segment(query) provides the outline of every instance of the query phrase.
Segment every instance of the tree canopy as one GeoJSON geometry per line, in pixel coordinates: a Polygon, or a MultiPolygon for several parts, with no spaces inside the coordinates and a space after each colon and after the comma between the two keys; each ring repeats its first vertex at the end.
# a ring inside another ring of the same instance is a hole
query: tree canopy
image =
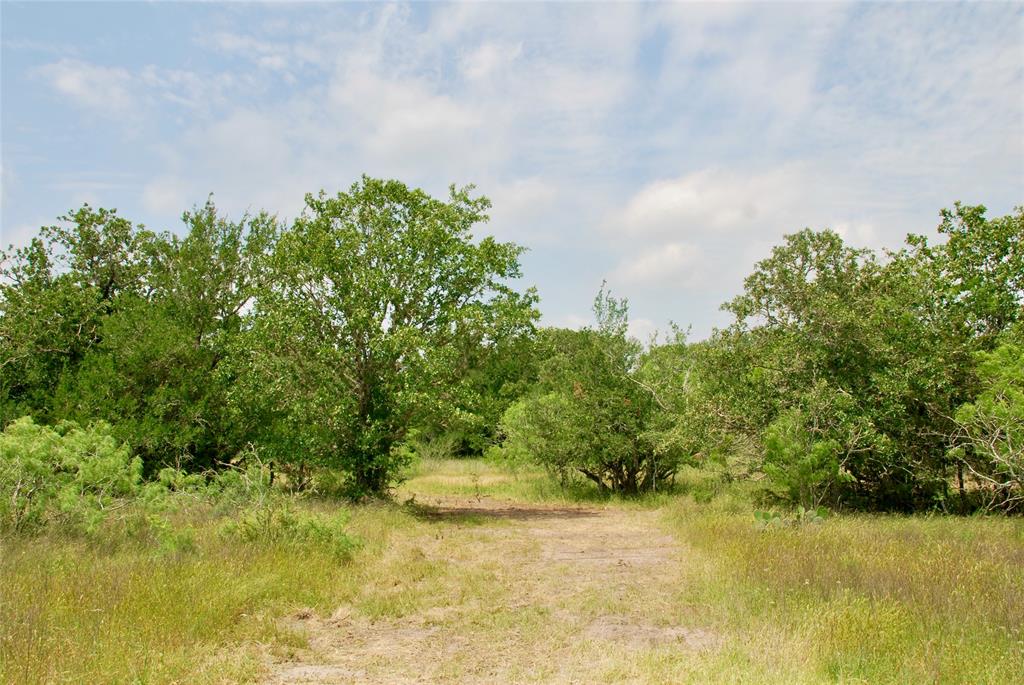
{"type": "Polygon", "coordinates": [[[766,485],[764,496],[812,508],[822,505],[875,510],[1020,511],[1024,506],[1020,459],[1020,333],[1024,311],[1024,210],[989,219],[983,206],[957,205],[941,212],[935,239],[912,233],[900,249],[878,252],[849,246],[835,231],[805,229],[786,236],[744,281],[742,292],[723,306],[735,319],[705,340],[690,342],[678,328],[646,345],[628,336],[628,305],[602,288],[594,303],[597,325],[580,330],[538,329],[537,292],[516,288],[523,247],[474,234],[487,221],[488,199],[453,185],[443,200],[394,180],[362,178],[344,192],[307,194],[303,213],[288,225],[266,212],[230,219],[211,200],[184,213],[181,233],[154,232],[109,210],[83,206],[47,226],[27,246],[3,253],[0,268],[0,422],[30,416],[38,425],[103,422],[103,432],[129,445],[148,478],[167,465],[194,471],[221,469],[248,454],[273,465],[295,487],[303,487],[315,471],[331,470],[351,496],[382,494],[398,481],[409,458],[435,443],[458,455],[486,453],[545,464],[562,480],[588,481],[603,491],[631,494],[668,487],[683,465],[709,469],[724,480],[755,478],[766,485]]]}
{"type": "Polygon", "coordinates": [[[475,241],[470,230],[487,219],[488,199],[471,196],[471,188],[452,189],[446,202],[398,182],[364,178],[345,194],[306,196],[306,211],[280,238],[269,260],[269,276],[257,299],[250,326],[240,341],[235,406],[259,406],[257,431],[282,461],[307,460],[343,470],[357,492],[380,493],[394,480],[402,460],[395,447],[413,426],[431,416],[450,414],[456,408],[469,361],[461,348],[468,341],[495,342],[512,330],[532,325],[534,294],[516,292],[506,283],[520,275],[518,260],[523,248],[488,237],[475,241]]]}

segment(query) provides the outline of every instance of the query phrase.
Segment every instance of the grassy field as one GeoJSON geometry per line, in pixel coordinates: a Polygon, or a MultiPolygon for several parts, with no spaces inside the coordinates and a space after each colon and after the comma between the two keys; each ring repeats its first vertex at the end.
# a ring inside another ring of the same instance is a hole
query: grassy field
{"type": "MultiPolygon", "coordinates": [[[[106,545],[51,537],[0,541],[0,682],[90,682],[94,683],[247,682],[260,678],[266,650],[286,650],[303,641],[277,620],[299,605],[328,611],[360,590],[373,560],[379,558],[391,532],[405,526],[409,517],[392,507],[353,508],[348,526],[363,544],[350,561],[341,560],[332,551],[313,544],[299,549],[287,542],[248,542],[223,535],[221,522],[203,512],[191,513],[193,544],[183,551],[169,551],[145,544],[106,545]]],[[[303,507],[316,508],[324,505],[305,503],[303,507]]]]}
{"type": "Polygon", "coordinates": [[[838,516],[821,523],[758,529],[748,497],[730,489],[699,505],[686,493],[635,501],[604,500],[587,491],[561,491],[535,470],[507,471],[480,461],[432,461],[418,465],[390,504],[355,507],[303,499],[292,506],[311,515],[342,515],[358,546],[346,557],[325,545],[224,535],[223,519],[201,508],[181,514],[179,525],[188,531],[187,544],[168,547],[142,542],[89,542],[50,536],[0,540],[0,681],[13,683],[402,682],[581,682],[1018,683],[1024,670],[1024,520],[996,518],[838,516]]]}
{"type": "Polygon", "coordinates": [[[677,537],[694,549],[678,599],[744,649],[737,659],[767,681],[780,672],[789,681],[863,683],[1020,683],[1024,668],[1024,521],[995,518],[899,517],[858,515],[834,517],[823,524],[758,530],[745,507],[701,506],[682,500],[666,510],[677,537]]]}

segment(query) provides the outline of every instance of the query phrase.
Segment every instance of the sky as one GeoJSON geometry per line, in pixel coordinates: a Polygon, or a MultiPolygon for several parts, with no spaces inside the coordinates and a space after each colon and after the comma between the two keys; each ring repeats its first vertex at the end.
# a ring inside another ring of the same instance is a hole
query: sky
{"type": "Polygon", "coordinates": [[[642,338],[674,321],[700,338],[731,320],[719,307],[741,291],[744,276],[786,235],[805,227],[834,229],[855,247],[898,248],[907,232],[933,234],[942,208],[959,201],[988,206],[991,216],[1005,215],[1024,200],[1024,4],[980,3],[475,3],[352,4],[169,2],[9,2],[0,2],[0,244],[18,246],[82,202],[111,209],[152,229],[181,231],[180,215],[212,194],[219,210],[233,217],[265,209],[288,221],[301,213],[306,192],[343,192],[363,174],[395,179],[444,197],[450,184],[474,186],[493,201],[490,221],[474,232],[525,245],[522,286],[538,287],[544,324],[577,327],[591,321],[590,304],[604,280],[615,296],[629,298],[633,333],[642,338]]]}

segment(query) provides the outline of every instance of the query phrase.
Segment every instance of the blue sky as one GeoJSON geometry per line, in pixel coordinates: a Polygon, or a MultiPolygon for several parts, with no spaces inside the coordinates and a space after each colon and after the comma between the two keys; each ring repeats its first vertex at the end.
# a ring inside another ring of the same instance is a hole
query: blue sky
{"type": "Polygon", "coordinates": [[[546,324],[580,326],[602,281],[630,301],[634,330],[640,337],[675,320],[701,337],[728,320],[718,306],[739,291],[743,278],[783,235],[806,226],[835,228],[856,246],[897,247],[907,232],[932,232],[940,209],[957,201],[986,204],[996,216],[1024,202],[1024,5],[991,3],[519,4],[67,3],[3,1],[1,6],[2,244],[23,244],[43,225],[84,202],[111,208],[152,228],[178,230],[180,214],[212,192],[220,209],[233,215],[262,208],[294,218],[306,192],[344,190],[362,174],[393,177],[442,195],[450,184],[473,184],[493,201],[492,222],[480,230],[527,245],[524,283],[538,286],[546,324]]]}

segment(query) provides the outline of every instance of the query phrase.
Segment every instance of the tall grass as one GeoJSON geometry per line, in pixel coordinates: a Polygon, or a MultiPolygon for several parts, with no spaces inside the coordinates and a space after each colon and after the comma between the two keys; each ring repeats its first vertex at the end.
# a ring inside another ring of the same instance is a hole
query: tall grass
{"type": "MultiPolygon", "coordinates": [[[[417,465],[395,499],[494,497],[513,501],[599,505],[616,521],[615,509],[630,508],[624,520],[661,522],[681,543],[670,573],[659,571],[654,595],[644,585],[613,592],[597,580],[587,592],[550,595],[556,576],[527,576],[539,544],[512,519],[483,517],[472,527],[459,518],[417,518],[417,508],[395,504],[351,505],[289,497],[287,516],[218,508],[200,502],[171,516],[171,528],[134,536],[116,528],[85,538],[48,531],[34,537],[0,537],[0,683],[185,683],[248,682],[262,678],[269,659],[308,653],[304,624],[280,620],[301,610],[327,616],[341,605],[364,622],[420,621],[439,627],[470,651],[455,652],[434,675],[454,682],[495,661],[513,633],[524,651],[510,651],[509,677],[544,682],[595,677],[604,682],[1017,683],[1024,672],[1024,519],[838,515],[819,525],[757,528],[748,485],[730,485],[692,473],[682,473],[677,492],[634,501],[601,499],[558,487],[536,469],[507,470],[480,460],[432,460],[417,465]],[[638,651],[591,644],[577,632],[594,615],[630,615],[633,610],[657,625],[697,627],[713,637],[714,648],[697,654],[662,645],[638,651]],[[330,531],[344,519],[343,530],[359,545],[341,550],[330,531]],[[523,583],[541,583],[524,594],[523,583]]],[[[589,535],[601,535],[594,517],[589,535]]]]}
{"type": "MultiPolygon", "coordinates": [[[[393,508],[374,507],[355,511],[348,526],[364,544],[350,561],[338,555],[336,545],[308,538],[300,547],[287,539],[255,539],[225,534],[224,523],[198,512],[190,544],[180,551],[141,542],[111,546],[51,533],[30,539],[13,537],[0,540],[0,682],[25,683],[235,682],[255,679],[263,667],[262,644],[279,649],[301,646],[303,638],[284,629],[279,617],[298,608],[310,608],[327,613],[359,592],[366,575],[355,571],[380,554],[390,531],[412,520],[393,508]]],[[[308,513],[324,508],[311,503],[295,504],[308,513]]]]}
{"type": "Polygon", "coordinates": [[[824,524],[758,529],[749,511],[736,511],[736,506],[699,505],[681,498],[668,512],[677,535],[693,548],[691,576],[681,580],[681,601],[689,603],[722,630],[738,635],[746,646],[743,657],[782,668],[781,661],[800,664],[800,672],[811,681],[883,683],[1018,683],[1024,670],[1024,523],[1021,519],[875,516],[858,515],[829,518],[824,524]]]}

